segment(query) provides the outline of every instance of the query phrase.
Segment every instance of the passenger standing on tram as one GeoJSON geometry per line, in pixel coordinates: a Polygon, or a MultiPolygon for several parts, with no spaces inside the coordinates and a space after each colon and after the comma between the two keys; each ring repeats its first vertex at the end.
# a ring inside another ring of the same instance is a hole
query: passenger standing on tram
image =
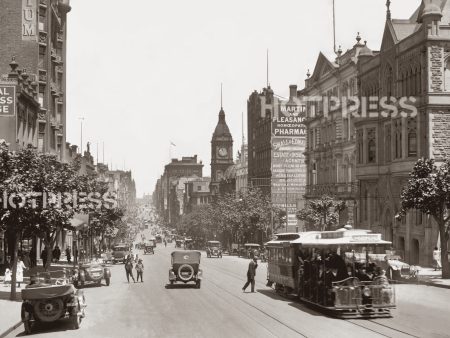
{"type": "Polygon", "coordinates": [[[255,282],[256,269],[258,265],[257,262],[257,258],[255,257],[254,256],[249,265],[247,273],[247,281],[242,289],[244,293],[246,289],[251,283],[251,290],[252,294],[254,292],[255,282]]]}

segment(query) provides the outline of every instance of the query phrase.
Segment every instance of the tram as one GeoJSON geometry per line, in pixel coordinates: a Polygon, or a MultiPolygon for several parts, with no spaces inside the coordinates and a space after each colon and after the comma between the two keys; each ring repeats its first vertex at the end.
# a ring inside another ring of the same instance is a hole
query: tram
{"type": "Polygon", "coordinates": [[[395,308],[395,289],[389,282],[380,263],[386,258],[386,250],[390,250],[391,242],[381,240],[381,234],[373,233],[369,230],[351,229],[351,225],[335,231],[313,232],[278,234],[277,238],[265,244],[268,250],[268,286],[274,287],[277,292],[286,296],[293,295],[303,302],[327,314],[340,318],[374,318],[391,317],[391,309],[395,308]]]}

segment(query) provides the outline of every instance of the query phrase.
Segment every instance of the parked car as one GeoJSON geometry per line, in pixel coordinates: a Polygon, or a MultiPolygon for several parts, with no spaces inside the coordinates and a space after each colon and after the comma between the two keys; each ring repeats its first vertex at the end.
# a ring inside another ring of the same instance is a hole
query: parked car
{"type": "Polygon", "coordinates": [[[128,245],[122,244],[120,244],[113,247],[112,260],[113,264],[120,262],[125,263],[126,258],[131,252],[130,248],[128,245]]]}
{"type": "Polygon", "coordinates": [[[78,264],[80,265],[72,270],[72,282],[75,287],[84,287],[85,283],[94,283],[100,286],[103,279],[104,279],[107,286],[111,285],[110,284],[111,274],[110,268],[104,267],[100,264],[95,262],[90,262],[92,263],[78,264]]]}
{"type": "Polygon", "coordinates": [[[206,249],[207,257],[210,258],[214,256],[220,258],[222,258],[222,252],[221,243],[218,241],[208,241],[206,245],[206,249]]]}
{"type": "Polygon", "coordinates": [[[197,288],[200,288],[201,284],[202,275],[202,271],[200,268],[200,263],[201,253],[198,251],[174,251],[171,255],[171,267],[169,271],[169,281],[172,286],[176,282],[184,282],[182,283],[194,282],[197,288]]]}
{"type": "Polygon", "coordinates": [[[403,261],[400,255],[392,254],[387,254],[385,258],[386,266],[382,267],[386,270],[386,276],[391,280],[404,281],[413,280],[417,280],[417,268],[403,261]]]}
{"type": "Polygon", "coordinates": [[[72,284],[67,283],[67,280],[59,279],[54,285],[50,283],[50,279],[39,281],[39,279],[33,284],[27,285],[21,292],[23,302],[21,309],[21,318],[24,325],[25,334],[31,334],[35,325],[39,323],[45,323],[54,322],[65,318],[69,318],[75,330],[80,327],[81,321],[85,316],[85,310],[86,304],[84,295],[82,290],[76,290],[72,284]]]}

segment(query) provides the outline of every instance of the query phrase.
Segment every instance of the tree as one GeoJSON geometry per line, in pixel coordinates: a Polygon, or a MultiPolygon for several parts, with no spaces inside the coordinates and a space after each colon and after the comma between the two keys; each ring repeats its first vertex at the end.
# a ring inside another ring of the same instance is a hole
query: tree
{"type": "Polygon", "coordinates": [[[345,209],[345,202],[337,200],[327,195],[323,195],[320,199],[318,199],[307,201],[304,209],[298,211],[296,215],[298,219],[306,222],[312,225],[314,230],[325,231],[332,230],[333,227],[336,226],[339,221],[339,213],[345,209]]]}
{"type": "Polygon", "coordinates": [[[437,224],[439,229],[441,250],[442,274],[442,278],[450,278],[450,269],[448,261],[448,248],[449,232],[450,210],[450,160],[446,160],[437,168],[433,159],[422,159],[417,161],[411,173],[407,184],[403,189],[401,195],[401,209],[398,215],[398,219],[405,217],[408,209],[416,209],[431,216],[437,224]]]}
{"type": "Polygon", "coordinates": [[[29,235],[37,235],[43,242],[47,251],[48,262],[46,268],[50,265],[52,250],[58,232],[65,228],[70,228],[70,220],[76,212],[82,212],[84,206],[73,201],[73,192],[83,191],[84,186],[78,176],[76,164],[70,164],[59,162],[56,156],[52,155],[39,153],[31,147],[15,152],[9,151],[7,144],[3,141],[0,145],[0,193],[4,197],[3,206],[0,210],[0,228],[5,231],[13,253],[12,261],[13,267],[11,289],[11,299],[15,298],[15,292],[18,246],[19,241],[25,232],[29,235]],[[66,199],[70,199],[73,203],[67,203],[66,199]]]}

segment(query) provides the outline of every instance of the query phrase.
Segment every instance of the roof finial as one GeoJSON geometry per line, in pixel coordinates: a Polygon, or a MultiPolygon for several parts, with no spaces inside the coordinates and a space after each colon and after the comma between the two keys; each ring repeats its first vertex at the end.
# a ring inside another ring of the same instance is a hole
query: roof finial
{"type": "Polygon", "coordinates": [[[357,35],[356,40],[358,45],[359,44],[360,44],[361,39],[360,32],[358,32],[357,35]]]}
{"type": "Polygon", "coordinates": [[[387,20],[391,20],[391,13],[390,8],[391,2],[392,1],[388,0],[386,2],[387,11],[386,14],[386,18],[387,20]]]}
{"type": "Polygon", "coordinates": [[[222,94],[223,90],[223,86],[221,82],[221,93],[220,91],[221,95],[221,110],[223,110],[223,92],[222,94]]]}
{"type": "Polygon", "coordinates": [[[307,75],[306,73],[308,79],[311,75],[309,68],[307,71],[307,75]]]}

